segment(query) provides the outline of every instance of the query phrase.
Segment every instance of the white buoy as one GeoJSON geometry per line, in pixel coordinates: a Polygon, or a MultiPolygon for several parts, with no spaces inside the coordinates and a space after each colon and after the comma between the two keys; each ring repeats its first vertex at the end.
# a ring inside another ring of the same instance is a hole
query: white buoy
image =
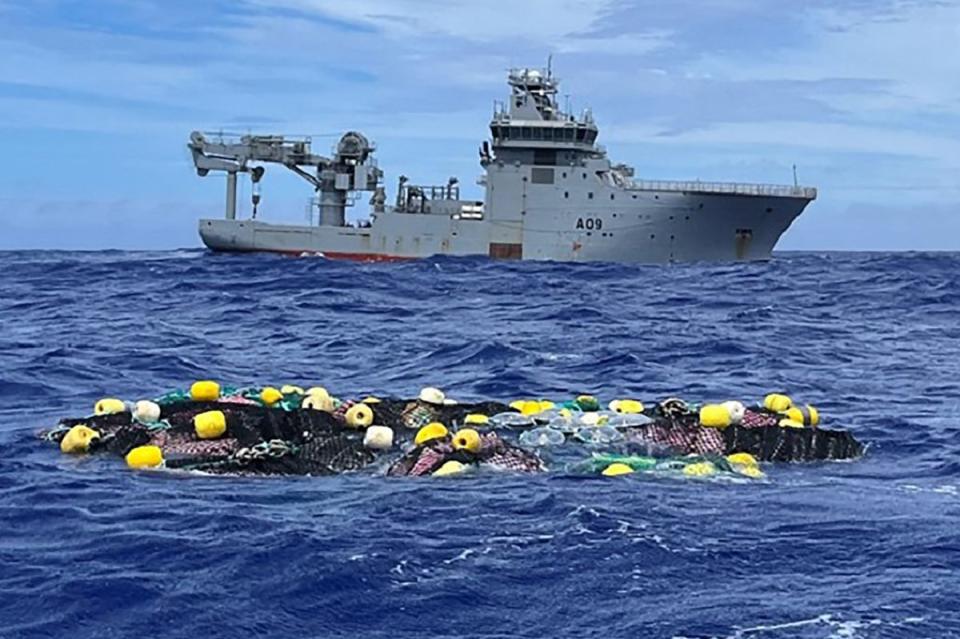
{"type": "Polygon", "coordinates": [[[371,449],[382,450],[388,450],[393,446],[394,433],[392,428],[384,426],[371,426],[366,429],[364,440],[364,446],[371,449]]]}
{"type": "Polygon", "coordinates": [[[730,422],[734,425],[740,425],[745,414],[745,408],[744,404],[738,401],[727,401],[722,404],[727,410],[730,416],[730,422]]]}
{"type": "Polygon", "coordinates": [[[445,395],[441,390],[433,387],[424,387],[419,394],[419,400],[426,403],[437,405],[444,405],[445,395]]]}
{"type": "Polygon", "coordinates": [[[132,413],[133,412],[134,419],[144,424],[151,424],[160,421],[161,411],[160,406],[153,401],[142,400],[135,403],[132,413]]]}

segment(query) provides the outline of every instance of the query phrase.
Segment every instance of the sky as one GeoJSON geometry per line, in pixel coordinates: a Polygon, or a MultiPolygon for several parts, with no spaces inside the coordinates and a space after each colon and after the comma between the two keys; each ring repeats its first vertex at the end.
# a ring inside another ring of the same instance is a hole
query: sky
{"type": "MultiPolygon", "coordinates": [[[[795,164],[800,183],[819,187],[819,197],[786,233],[777,248],[801,250],[960,250],[960,0],[483,0],[0,0],[0,249],[158,249],[200,246],[195,220],[223,215],[224,176],[197,177],[185,145],[192,130],[310,135],[315,152],[327,154],[341,132],[359,129],[375,142],[390,200],[400,173],[417,183],[442,183],[455,174],[473,197],[481,197],[477,148],[486,135],[493,102],[506,96],[505,72],[512,67],[542,67],[549,56],[575,111],[591,107],[611,159],[633,165],[639,178],[791,183],[795,164]]],[[[312,190],[283,168],[268,168],[262,187],[261,219],[302,222],[312,190]]],[[[241,215],[249,214],[250,185],[241,181],[241,215]]]]}

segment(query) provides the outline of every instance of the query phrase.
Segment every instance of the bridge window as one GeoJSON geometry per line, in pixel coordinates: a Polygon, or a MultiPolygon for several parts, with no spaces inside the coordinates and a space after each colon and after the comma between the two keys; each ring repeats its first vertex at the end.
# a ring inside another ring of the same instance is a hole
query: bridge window
{"type": "Polygon", "coordinates": [[[536,149],[534,152],[534,165],[555,166],[557,163],[557,154],[555,150],[536,149]]]}
{"type": "Polygon", "coordinates": [[[531,139],[532,135],[532,132],[530,127],[522,127],[521,134],[522,139],[527,140],[531,139]]]}
{"type": "Polygon", "coordinates": [[[588,144],[593,144],[595,140],[597,135],[596,131],[589,131],[588,133],[587,131],[585,142],[588,144]]]}
{"type": "Polygon", "coordinates": [[[582,142],[584,141],[585,133],[586,133],[584,129],[580,128],[579,127],[576,131],[576,141],[578,142],[582,142]]]}
{"type": "Polygon", "coordinates": [[[564,131],[564,139],[568,141],[573,141],[574,139],[574,129],[572,128],[565,128],[564,131]]]}

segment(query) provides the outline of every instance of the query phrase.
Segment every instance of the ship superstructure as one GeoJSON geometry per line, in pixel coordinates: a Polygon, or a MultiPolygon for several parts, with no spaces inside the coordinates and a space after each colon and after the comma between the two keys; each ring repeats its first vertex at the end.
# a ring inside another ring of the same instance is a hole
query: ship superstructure
{"type": "Polygon", "coordinates": [[[275,251],[291,253],[319,253],[328,257],[378,260],[426,257],[432,255],[482,255],[505,259],[643,262],[767,259],[780,236],[817,194],[811,187],[689,181],[637,180],[631,167],[613,163],[596,141],[600,130],[588,109],[578,116],[562,111],[557,103],[558,83],[550,71],[520,69],[509,72],[509,100],[497,104],[490,124],[490,139],[480,146],[484,200],[461,200],[459,184],[455,178],[440,186],[416,186],[400,175],[394,204],[388,205],[381,172],[373,158],[375,148],[360,132],[345,133],[330,158],[313,154],[310,140],[268,136],[215,136],[193,132],[189,145],[199,174],[222,170],[228,175],[225,219],[201,219],[200,234],[208,248],[221,251],[275,251]],[[253,187],[254,218],[260,199],[258,187],[267,163],[281,164],[307,180],[316,191],[309,225],[274,224],[236,218],[237,175],[249,174],[253,187]],[[344,211],[364,192],[371,192],[369,219],[348,225],[344,211]]]}

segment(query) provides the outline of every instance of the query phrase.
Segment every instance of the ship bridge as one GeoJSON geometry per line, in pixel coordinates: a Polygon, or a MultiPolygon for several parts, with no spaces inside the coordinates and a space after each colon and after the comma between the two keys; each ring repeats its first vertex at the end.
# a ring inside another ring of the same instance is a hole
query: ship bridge
{"type": "MultiPolygon", "coordinates": [[[[530,69],[512,69],[507,80],[512,93],[507,102],[496,102],[490,129],[494,150],[519,149],[570,150],[588,153],[595,151],[594,144],[598,134],[597,126],[589,110],[585,110],[579,118],[562,110],[556,100],[559,82],[549,68],[545,71],[530,69]]],[[[481,151],[482,156],[490,157],[489,148],[481,151]]]]}

